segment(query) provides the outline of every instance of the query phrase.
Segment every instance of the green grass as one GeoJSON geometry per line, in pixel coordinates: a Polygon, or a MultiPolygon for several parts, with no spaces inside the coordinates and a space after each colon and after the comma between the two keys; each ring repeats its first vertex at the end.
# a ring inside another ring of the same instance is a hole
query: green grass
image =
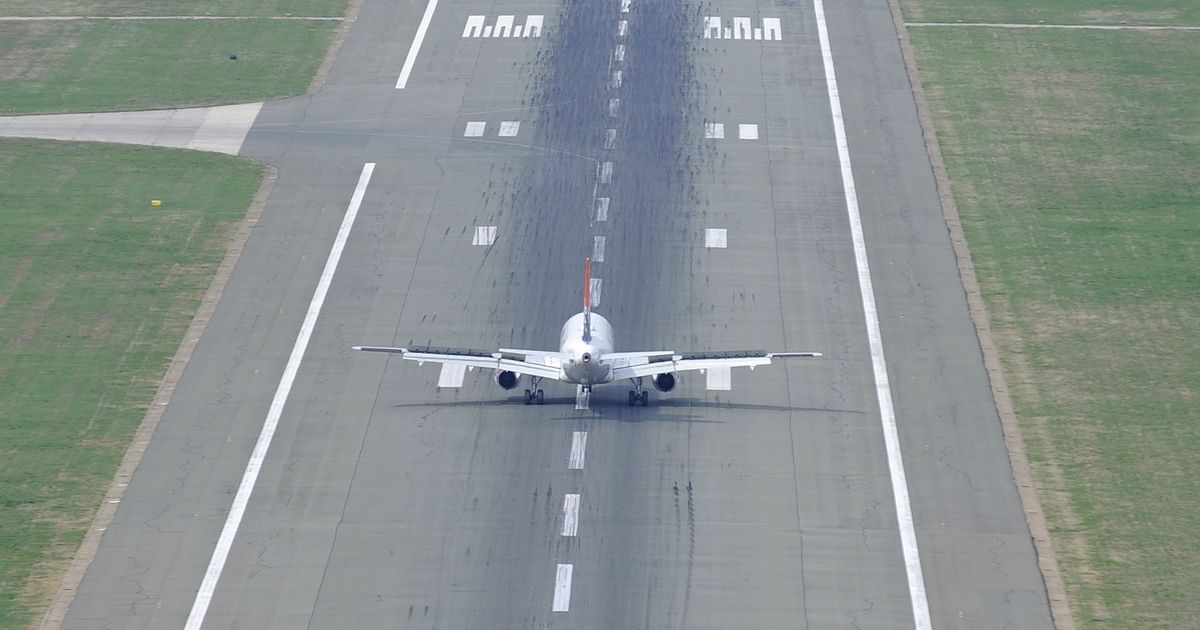
{"type": "MultiPolygon", "coordinates": [[[[1200,61],[1200,33],[1100,32],[913,27],[910,31],[958,206],[998,338],[1076,619],[1085,627],[1140,628],[1200,628],[1200,348],[1200,61]]],[[[953,15],[966,19],[1018,10],[1025,2],[974,3],[953,15]]],[[[921,0],[922,7],[942,7],[942,2],[921,0]]],[[[1056,11],[1083,4],[1057,3],[1056,11]]],[[[1157,6],[1145,1],[1137,11],[1157,6]]]]}
{"type": "Polygon", "coordinates": [[[0,406],[0,628],[24,628],[42,615],[82,537],[225,250],[229,236],[246,211],[263,168],[251,161],[203,153],[117,146],[0,140],[0,259],[0,406]],[[164,207],[150,208],[150,199],[163,199],[164,207]]]}
{"type": "Polygon", "coordinates": [[[249,102],[303,93],[316,71],[338,23],[306,21],[169,21],[0,22],[0,116],[13,114],[127,110],[249,102]],[[238,61],[229,60],[230,53],[238,54],[238,61]]]}
{"type": "Polygon", "coordinates": [[[1168,25],[1200,25],[1200,3],[1192,1],[1170,0],[989,0],[965,2],[961,0],[921,0],[910,2],[905,8],[905,16],[911,22],[987,22],[991,23],[1108,24],[1168,25]]]}
{"type": "Polygon", "coordinates": [[[0,11],[1,16],[128,16],[202,15],[225,16],[281,16],[285,15],[304,16],[341,17],[345,8],[346,0],[258,0],[254,2],[243,0],[207,0],[199,2],[195,0],[56,0],[50,3],[43,0],[5,0],[0,11]]]}

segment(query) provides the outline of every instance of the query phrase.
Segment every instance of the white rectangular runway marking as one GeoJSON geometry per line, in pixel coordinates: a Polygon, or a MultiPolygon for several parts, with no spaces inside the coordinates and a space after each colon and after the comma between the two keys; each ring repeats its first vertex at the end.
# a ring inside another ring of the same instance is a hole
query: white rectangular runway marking
{"type": "Polygon", "coordinates": [[[758,128],[758,124],[739,124],[738,127],[739,139],[757,140],[759,137],[758,128]]]}
{"type": "Polygon", "coordinates": [[[327,260],[281,378],[272,400],[261,431],[253,450],[196,596],[185,626],[185,630],[200,630],[249,500],[310,339],[347,240],[359,210],[376,163],[367,162],[364,166],[327,260]]]}
{"type": "Polygon", "coordinates": [[[578,521],[578,514],[580,498],[580,494],[566,494],[564,497],[564,504],[563,508],[564,514],[564,519],[561,536],[573,537],[577,535],[578,521]]]}
{"type": "Polygon", "coordinates": [[[591,307],[595,308],[600,305],[600,300],[602,284],[602,280],[598,278],[591,278],[590,283],[590,291],[591,307]]]}
{"type": "Polygon", "coordinates": [[[552,609],[553,612],[565,612],[569,611],[573,565],[569,564],[557,564],[556,581],[555,585],[552,609]]]}
{"type": "Polygon", "coordinates": [[[869,345],[894,499],[915,627],[919,630],[931,630],[932,626],[907,484],[898,435],[898,431],[869,266],[840,99],[822,0],[813,0],[837,147],[859,281],[860,295],[865,315],[869,345]]]}
{"type": "Polygon", "coordinates": [[[592,258],[594,262],[604,262],[604,254],[606,241],[606,237],[602,236],[594,236],[594,250],[592,258]]]}
{"type": "Polygon", "coordinates": [[[628,22],[625,20],[620,20],[618,24],[618,36],[623,37],[627,35],[628,27],[628,22]]]}
{"type": "Polygon", "coordinates": [[[576,385],[576,395],[575,410],[580,411],[589,409],[590,405],[590,390],[586,390],[582,385],[576,385]]]}
{"type": "Polygon", "coordinates": [[[595,220],[598,222],[603,222],[607,221],[608,212],[610,200],[608,197],[600,197],[595,200],[595,220]]]}
{"type": "Polygon", "coordinates": [[[486,128],[486,122],[480,121],[471,121],[466,124],[464,133],[464,137],[478,137],[483,136],[486,128]]]}
{"type": "Polygon", "coordinates": [[[622,70],[617,70],[612,73],[610,81],[610,88],[617,89],[621,87],[622,81],[622,70]]]}
{"type": "Polygon", "coordinates": [[[438,0],[429,0],[421,21],[419,25],[415,36],[396,84],[396,89],[404,89],[411,73],[416,58],[435,10],[437,6],[438,0]]]}
{"type": "Polygon", "coordinates": [[[723,228],[707,228],[705,231],[705,247],[710,248],[727,248],[727,230],[723,228]]]}
{"type": "Polygon", "coordinates": [[[613,162],[609,161],[605,161],[600,164],[599,169],[599,179],[601,184],[607,184],[611,183],[613,171],[613,162]]]}
{"type": "Polygon", "coordinates": [[[501,137],[514,137],[518,135],[520,127],[520,121],[501,121],[498,135],[501,137]]]}
{"type": "Polygon", "coordinates": [[[623,44],[619,44],[615,47],[614,54],[614,58],[616,62],[621,62],[624,60],[625,52],[625,47],[623,44]]]}
{"type": "Polygon", "coordinates": [[[706,370],[706,389],[712,391],[729,391],[732,389],[731,384],[731,378],[732,368],[724,367],[718,367],[716,368],[710,368],[706,370]]]}
{"type": "Polygon", "coordinates": [[[476,226],[472,244],[476,246],[490,246],[495,242],[497,233],[497,226],[476,226]]]}
{"type": "Polygon", "coordinates": [[[617,117],[619,110],[620,101],[618,98],[609,99],[608,106],[608,115],[613,118],[617,117]]]}
{"type": "Polygon", "coordinates": [[[620,11],[623,13],[628,13],[630,10],[631,0],[621,0],[620,5],[620,11]]]}
{"type": "Polygon", "coordinates": [[[439,373],[438,388],[458,388],[462,387],[466,371],[466,365],[452,364],[443,364],[439,373]]]}
{"type": "Polygon", "coordinates": [[[572,437],[572,442],[570,451],[568,467],[573,470],[582,470],[584,467],[587,438],[587,432],[583,431],[574,431],[572,437]]]}
{"type": "Polygon", "coordinates": [[[705,139],[724,139],[724,123],[705,123],[704,135],[705,139]]]}
{"type": "Polygon", "coordinates": [[[605,146],[605,150],[610,150],[614,148],[617,134],[617,129],[606,129],[605,146]]]}

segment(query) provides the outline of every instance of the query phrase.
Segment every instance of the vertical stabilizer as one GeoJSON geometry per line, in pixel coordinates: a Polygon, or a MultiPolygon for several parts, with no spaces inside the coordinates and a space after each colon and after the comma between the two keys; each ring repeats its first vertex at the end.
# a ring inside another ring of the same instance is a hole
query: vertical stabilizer
{"type": "Polygon", "coordinates": [[[591,338],[590,312],[591,306],[591,257],[585,259],[584,290],[583,289],[584,303],[583,308],[584,318],[583,341],[590,342],[591,338]]]}

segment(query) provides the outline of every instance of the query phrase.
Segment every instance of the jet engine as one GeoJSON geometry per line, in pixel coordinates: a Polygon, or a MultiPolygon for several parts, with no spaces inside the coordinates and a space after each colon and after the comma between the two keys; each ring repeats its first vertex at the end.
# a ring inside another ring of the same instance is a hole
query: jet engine
{"type": "Polygon", "coordinates": [[[506,390],[511,390],[518,387],[520,379],[520,375],[512,371],[497,371],[494,375],[495,382],[501,387],[506,390]]]}
{"type": "Polygon", "coordinates": [[[677,383],[677,379],[673,373],[664,373],[654,376],[652,380],[653,385],[659,392],[669,392],[674,389],[677,383]]]}

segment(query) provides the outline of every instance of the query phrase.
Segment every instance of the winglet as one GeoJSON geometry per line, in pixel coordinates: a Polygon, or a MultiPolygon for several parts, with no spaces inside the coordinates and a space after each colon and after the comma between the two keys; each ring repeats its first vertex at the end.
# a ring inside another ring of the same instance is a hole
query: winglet
{"type": "Polygon", "coordinates": [[[591,289],[591,260],[589,256],[585,261],[584,288],[583,292],[584,300],[583,310],[584,316],[584,320],[583,341],[590,342],[591,338],[590,327],[590,319],[591,299],[590,295],[591,289]]]}

